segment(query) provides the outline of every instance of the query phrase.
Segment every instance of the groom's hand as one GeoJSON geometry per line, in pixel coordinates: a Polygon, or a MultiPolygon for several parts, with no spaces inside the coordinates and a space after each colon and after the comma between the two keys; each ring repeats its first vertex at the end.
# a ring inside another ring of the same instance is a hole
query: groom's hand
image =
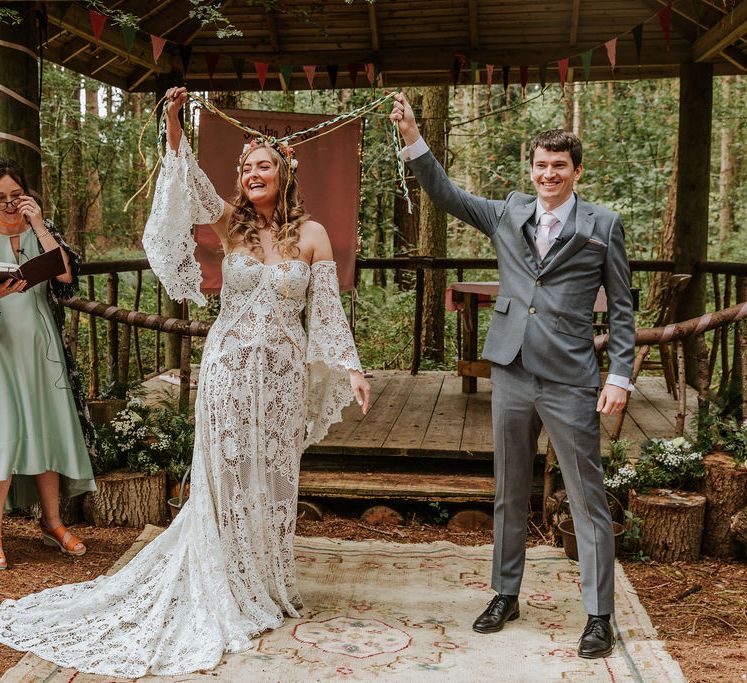
{"type": "Polygon", "coordinates": [[[413,111],[404,93],[400,92],[395,95],[392,112],[390,115],[390,120],[396,123],[406,145],[410,145],[417,141],[420,136],[420,132],[417,125],[413,111]]]}
{"type": "Polygon", "coordinates": [[[621,413],[627,402],[628,398],[628,393],[626,389],[612,384],[605,384],[600,394],[597,405],[597,411],[605,415],[616,414],[621,413]]]}

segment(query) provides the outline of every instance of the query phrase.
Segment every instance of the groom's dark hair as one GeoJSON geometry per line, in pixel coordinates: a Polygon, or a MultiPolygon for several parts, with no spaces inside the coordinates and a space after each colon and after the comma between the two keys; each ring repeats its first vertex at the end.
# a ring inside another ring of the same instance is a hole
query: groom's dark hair
{"type": "Polygon", "coordinates": [[[540,132],[531,143],[530,152],[530,165],[533,164],[534,153],[536,149],[540,148],[555,152],[562,152],[566,151],[570,153],[574,168],[578,167],[582,162],[582,145],[581,141],[574,133],[559,129],[540,132]]]}

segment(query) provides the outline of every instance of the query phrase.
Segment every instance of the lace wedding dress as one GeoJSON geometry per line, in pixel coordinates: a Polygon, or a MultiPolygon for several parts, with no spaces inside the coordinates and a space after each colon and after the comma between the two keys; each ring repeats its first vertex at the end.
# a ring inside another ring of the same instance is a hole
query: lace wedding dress
{"type": "MultiPolygon", "coordinates": [[[[352,398],[347,370],[361,367],[339,297],[335,263],[323,260],[310,265],[296,259],[267,266],[245,253],[232,252],[223,259],[222,309],[205,342],[196,405],[196,431],[190,499],[172,524],[113,577],[64,586],[0,604],[0,642],[79,671],[124,677],[180,674],[216,667],[224,653],[249,649],[253,636],[283,624],[283,613],[296,617],[302,601],[296,588],[293,548],[300,459],[304,447],[321,439],[352,398]],[[308,340],[299,315],[306,308],[308,340]]],[[[172,298],[190,298],[202,304],[199,268],[193,257],[192,224],[214,222],[223,212],[223,203],[196,163],[183,137],[178,154],[167,151],[143,240],[152,266],[172,298]]]]}

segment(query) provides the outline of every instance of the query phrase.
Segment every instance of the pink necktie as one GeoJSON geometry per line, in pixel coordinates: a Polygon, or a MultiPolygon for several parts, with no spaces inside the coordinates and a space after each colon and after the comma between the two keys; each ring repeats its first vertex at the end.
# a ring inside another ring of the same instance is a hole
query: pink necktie
{"type": "Polygon", "coordinates": [[[550,240],[550,231],[559,221],[555,215],[549,212],[544,212],[539,219],[539,225],[537,229],[536,240],[536,246],[540,260],[543,260],[550,249],[554,240],[550,240]]]}

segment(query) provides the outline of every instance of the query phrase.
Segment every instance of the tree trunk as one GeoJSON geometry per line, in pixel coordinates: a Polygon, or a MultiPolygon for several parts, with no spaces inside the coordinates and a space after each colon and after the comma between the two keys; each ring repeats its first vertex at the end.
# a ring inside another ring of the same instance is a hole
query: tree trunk
{"type": "Polygon", "coordinates": [[[115,471],[96,477],[97,488],[96,492],[86,494],[83,503],[83,513],[86,521],[100,527],[118,526],[141,527],[147,524],[162,525],[166,517],[166,477],[164,471],[151,475],[121,471],[115,471]]]}
{"type": "MultiPolygon", "coordinates": [[[[71,133],[71,146],[69,156],[70,163],[69,168],[76,172],[68,172],[66,179],[67,227],[66,235],[84,262],[85,261],[86,249],[86,201],[80,191],[80,179],[77,172],[83,165],[83,158],[80,138],[81,120],[78,107],[66,122],[71,133]]],[[[73,90],[72,97],[75,102],[80,102],[80,78],[77,87],[73,90]]]]}
{"type": "MultiPolygon", "coordinates": [[[[733,198],[731,194],[735,171],[733,148],[734,140],[732,124],[730,118],[722,121],[720,132],[720,151],[719,198],[719,242],[721,257],[727,256],[726,251],[728,238],[734,226],[733,198]]],[[[723,106],[726,111],[730,111],[730,95],[731,87],[735,80],[735,76],[727,76],[722,79],[722,92],[723,106]]]]}
{"type": "Polygon", "coordinates": [[[696,493],[681,491],[671,491],[664,489],[652,489],[640,494],[631,491],[629,497],[629,508],[633,516],[641,519],[641,550],[653,560],[662,562],[693,561],[699,558],[702,536],[706,502],[705,496],[696,493]]]}
{"type": "Polygon", "coordinates": [[[573,103],[573,124],[572,131],[579,139],[583,139],[584,119],[582,92],[583,85],[579,82],[575,82],[573,85],[574,92],[573,103]]]}
{"type": "Polygon", "coordinates": [[[747,468],[738,467],[734,459],[726,453],[719,452],[707,455],[704,459],[705,473],[702,490],[707,500],[703,538],[703,553],[722,558],[734,558],[740,555],[741,549],[733,537],[730,526],[732,516],[739,510],[747,505],[747,468]]]}
{"type": "Polygon", "coordinates": [[[747,546],[747,506],[738,512],[732,517],[730,529],[735,539],[741,543],[747,546]]]}
{"type": "MultiPolygon", "coordinates": [[[[101,194],[102,190],[99,170],[94,161],[91,159],[87,174],[87,210],[85,227],[86,233],[90,236],[96,236],[104,239],[102,201],[101,194]]],[[[92,125],[93,120],[98,117],[98,88],[88,87],[85,90],[86,112],[86,125],[92,125]]]]}
{"type": "MultiPolygon", "coordinates": [[[[445,311],[444,307],[446,275],[446,271],[427,269],[425,273],[423,311],[423,326],[422,345],[424,357],[436,362],[444,362],[444,337],[445,311]]],[[[423,98],[422,124],[421,129],[424,138],[436,158],[446,166],[446,139],[448,122],[449,90],[448,86],[436,86],[426,89],[423,98]]],[[[446,214],[437,208],[425,193],[420,194],[420,219],[418,249],[419,254],[424,256],[445,257],[447,253],[447,221],[446,214]]]]}
{"type": "Polygon", "coordinates": [[[12,158],[23,167],[31,189],[39,191],[42,185],[41,166],[38,76],[37,61],[29,54],[12,46],[17,45],[37,53],[38,39],[35,16],[35,2],[16,2],[13,8],[21,15],[21,24],[12,26],[8,23],[0,22],[0,85],[14,93],[17,97],[5,95],[0,96],[0,132],[13,136],[12,140],[0,139],[0,157],[12,158]]]}

